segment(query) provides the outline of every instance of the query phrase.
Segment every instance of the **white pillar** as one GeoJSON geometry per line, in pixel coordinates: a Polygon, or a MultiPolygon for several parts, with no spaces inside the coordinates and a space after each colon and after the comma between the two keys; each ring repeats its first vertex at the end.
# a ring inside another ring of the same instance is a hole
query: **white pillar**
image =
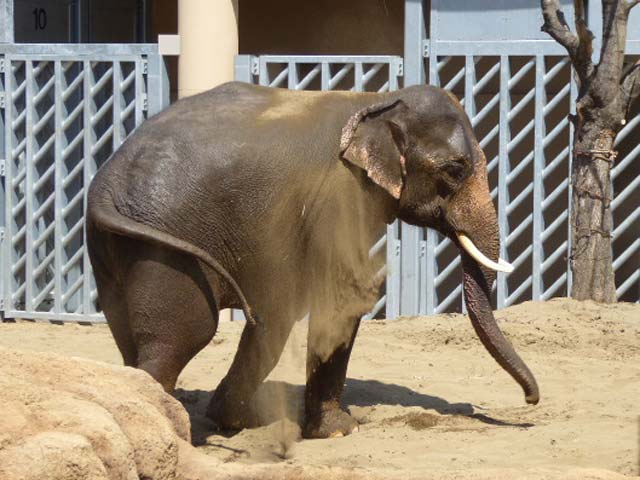
{"type": "MultiPolygon", "coordinates": [[[[235,57],[238,53],[237,0],[178,0],[178,29],[180,37],[180,51],[178,75],[178,96],[181,98],[203,92],[223,83],[234,79],[234,65],[235,57]]],[[[232,310],[226,309],[221,311],[219,316],[221,322],[232,320],[232,310]]]]}
{"type": "Polygon", "coordinates": [[[236,14],[234,7],[235,0],[179,0],[178,9],[178,27],[181,45],[181,51],[179,62],[178,94],[180,98],[203,92],[225,82],[233,80],[234,76],[234,59],[238,52],[238,34],[236,14]]]}

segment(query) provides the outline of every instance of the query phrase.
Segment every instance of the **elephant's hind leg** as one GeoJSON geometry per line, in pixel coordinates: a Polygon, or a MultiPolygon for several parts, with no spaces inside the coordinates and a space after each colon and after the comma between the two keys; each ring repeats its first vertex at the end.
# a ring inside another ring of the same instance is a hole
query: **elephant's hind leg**
{"type": "Polygon", "coordinates": [[[314,318],[312,314],[309,328],[307,354],[307,382],[305,390],[305,418],[302,435],[306,438],[324,438],[347,435],[357,430],[358,425],[357,421],[341,408],[341,398],[346,376],[348,363],[360,321],[360,315],[344,319],[338,322],[324,323],[322,318],[314,318]]]}
{"type": "Polygon", "coordinates": [[[137,366],[138,351],[130,328],[126,302],[122,302],[125,297],[125,291],[114,279],[106,275],[101,272],[95,271],[95,277],[99,293],[100,306],[107,319],[110,330],[118,348],[123,358],[124,365],[133,367],[137,366]]]}
{"type": "Polygon", "coordinates": [[[191,359],[210,342],[216,332],[218,321],[217,305],[209,280],[197,261],[191,257],[160,247],[137,244],[137,259],[128,269],[125,279],[125,297],[129,326],[137,352],[136,366],[148,372],[169,392],[174,389],[179,374],[191,359]]]}

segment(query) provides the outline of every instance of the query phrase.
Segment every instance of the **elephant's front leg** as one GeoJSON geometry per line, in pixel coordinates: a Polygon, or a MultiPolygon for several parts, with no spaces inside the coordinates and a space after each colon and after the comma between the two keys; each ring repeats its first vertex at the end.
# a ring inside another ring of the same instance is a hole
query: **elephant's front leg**
{"type": "Polygon", "coordinates": [[[323,318],[315,318],[311,317],[309,327],[307,361],[307,381],[305,393],[305,422],[302,435],[307,438],[324,438],[347,435],[358,430],[358,422],[341,407],[341,397],[345,381],[348,362],[360,321],[360,317],[353,317],[336,321],[323,318]]]}
{"type": "Polygon", "coordinates": [[[229,371],[217,388],[208,406],[207,414],[221,430],[239,430],[245,428],[254,428],[261,425],[259,412],[255,409],[251,401],[258,387],[276,365],[280,357],[294,322],[288,318],[280,318],[280,322],[274,321],[264,326],[247,324],[244,328],[234,360],[229,371]]]}

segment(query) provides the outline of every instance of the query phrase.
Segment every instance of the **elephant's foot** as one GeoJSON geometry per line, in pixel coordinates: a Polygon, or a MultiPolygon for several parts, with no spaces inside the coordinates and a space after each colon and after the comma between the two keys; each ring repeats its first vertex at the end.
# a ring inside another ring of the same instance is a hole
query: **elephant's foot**
{"type": "Polygon", "coordinates": [[[249,402],[244,401],[230,402],[222,395],[218,395],[216,391],[208,406],[206,416],[211,419],[219,430],[240,430],[250,428],[256,428],[261,426],[260,418],[258,414],[249,402]]]}
{"type": "Polygon", "coordinates": [[[323,410],[319,416],[315,416],[307,420],[303,429],[303,437],[308,438],[329,438],[342,437],[358,431],[358,422],[347,412],[336,406],[336,407],[323,410]]]}

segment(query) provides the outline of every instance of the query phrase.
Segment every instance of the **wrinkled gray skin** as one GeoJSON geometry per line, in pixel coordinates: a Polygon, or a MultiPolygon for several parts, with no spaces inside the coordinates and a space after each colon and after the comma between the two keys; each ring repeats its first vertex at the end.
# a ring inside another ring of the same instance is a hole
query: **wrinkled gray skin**
{"type": "MultiPolygon", "coordinates": [[[[382,278],[374,276],[385,259],[369,257],[369,249],[385,231],[385,225],[399,218],[414,225],[434,227],[457,243],[455,232],[464,232],[487,257],[497,261],[499,248],[497,219],[487,184],[486,161],[459,102],[442,90],[427,86],[411,87],[393,93],[299,92],[230,83],[178,102],[140,127],[99,171],[90,188],[87,221],[88,245],[96,277],[100,302],[126,365],[144,368],[170,392],[186,363],[214,337],[218,324],[218,311],[223,308],[243,308],[248,318],[233,364],[213,395],[207,414],[222,428],[236,429],[256,425],[259,419],[249,405],[252,395],[277,362],[293,324],[310,311],[304,434],[309,438],[351,433],[358,424],[339,406],[347,365],[361,315],[375,304],[382,278]]],[[[523,387],[528,403],[538,402],[538,388],[531,373],[499,331],[492,313],[488,292],[495,276],[462,251],[465,299],[474,328],[489,352],[523,387]]]]}

